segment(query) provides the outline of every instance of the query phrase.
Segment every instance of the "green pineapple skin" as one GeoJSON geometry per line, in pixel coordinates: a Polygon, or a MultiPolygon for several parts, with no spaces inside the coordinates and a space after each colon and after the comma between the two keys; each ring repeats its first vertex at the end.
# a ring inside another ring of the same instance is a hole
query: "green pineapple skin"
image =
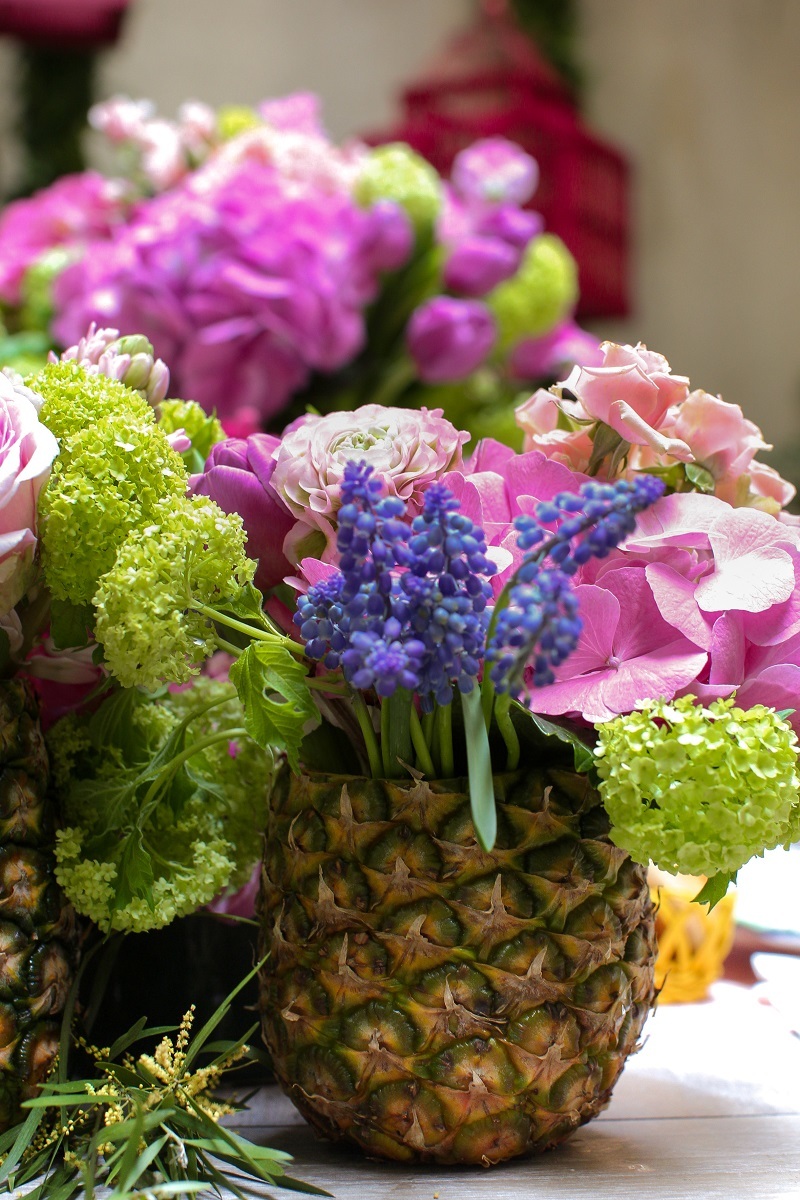
{"type": "Polygon", "coordinates": [[[259,979],[263,1034],[282,1087],[314,1127],[328,1138],[350,1140],[371,1156],[407,1161],[490,1164],[552,1147],[605,1107],[627,1056],[636,1049],[644,1022],[654,1002],[655,919],[643,870],[610,842],[600,797],[583,776],[562,770],[533,769],[495,778],[499,825],[496,848],[487,854],[476,843],[464,781],[404,782],[284,772],[275,784],[260,898],[261,951],[270,955],[259,979]]]}
{"type": "Polygon", "coordinates": [[[0,1132],[21,1119],[20,1102],[33,1096],[55,1060],[60,1036],[60,1018],[74,975],[76,937],[74,914],[55,881],[53,856],[54,814],[48,795],[48,759],[38,719],[38,706],[30,684],[22,680],[0,681],[0,1132]]]}

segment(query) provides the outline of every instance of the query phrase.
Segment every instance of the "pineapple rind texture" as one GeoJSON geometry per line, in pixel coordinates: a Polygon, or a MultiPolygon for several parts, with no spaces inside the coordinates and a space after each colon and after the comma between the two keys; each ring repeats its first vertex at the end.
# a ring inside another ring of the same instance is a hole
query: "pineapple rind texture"
{"type": "Polygon", "coordinates": [[[261,890],[262,952],[270,955],[260,980],[263,1031],[280,1084],[315,1128],[327,1137],[351,1139],[370,1155],[407,1160],[488,1164],[553,1146],[605,1107],[626,1057],[634,1050],[654,998],[655,920],[643,870],[610,842],[599,796],[582,775],[539,768],[495,778],[500,832],[494,850],[484,853],[475,839],[464,781],[402,782],[319,775],[281,776],[274,791],[261,890]]]}
{"type": "Polygon", "coordinates": [[[33,691],[25,680],[0,681],[0,1132],[20,1118],[20,1102],[32,1096],[49,1071],[57,1054],[60,1031],[59,1019],[72,981],[75,949],[75,919],[54,878],[53,815],[48,795],[48,761],[33,691]]]}

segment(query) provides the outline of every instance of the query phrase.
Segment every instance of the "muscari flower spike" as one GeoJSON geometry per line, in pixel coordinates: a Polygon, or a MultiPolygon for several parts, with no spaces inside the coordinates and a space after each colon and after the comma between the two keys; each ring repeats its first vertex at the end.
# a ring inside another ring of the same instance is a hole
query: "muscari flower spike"
{"type": "Polygon", "coordinates": [[[526,669],[530,663],[533,674],[527,678],[535,687],[547,685],[555,681],[555,670],[576,647],[583,627],[570,577],[592,558],[603,558],[635,528],[636,516],[664,493],[664,482],[655,476],[641,475],[632,482],[621,480],[611,484],[587,483],[576,493],[562,493],[536,506],[535,516],[523,515],[515,519],[520,550],[534,552],[526,558],[513,579],[507,605],[499,611],[485,658],[493,663],[491,677],[496,691],[517,696],[525,685],[526,669]]]}

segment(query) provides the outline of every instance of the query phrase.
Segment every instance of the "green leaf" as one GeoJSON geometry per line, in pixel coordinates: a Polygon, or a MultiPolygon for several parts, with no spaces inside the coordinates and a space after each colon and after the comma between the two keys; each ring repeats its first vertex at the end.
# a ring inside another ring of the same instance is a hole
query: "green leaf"
{"type": "Polygon", "coordinates": [[[225,601],[219,610],[264,630],[272,630],[272,625],[263,610],[263,597],[261,593],[253,584],[248,582],[238,590],[234,599],[225,601]]]}
{"type": "Polygon", "coordinates": [[[89,630],[93,624],[94,615],[91,605],[76,606],[66,601],[53,599],[51,603],[50,626],[50,633],[57,649],[77,648],[84,647],[89,643],[89,630]]]}
{"type": "Polygon", "coordinates": [[[797,711],[793,708],[789,708],[778,711],[776,714],[781,720],[786,720],[797,711]]]}
{"type": "Polygon", "coordinates": [[[352,742],[342,730],[324,722],[303,737],[299,754],[300,760],[306,769],[323,771],[329,774],[360,774],[359,761],[352,742]]]}
{"type": "Polygon", "coordinates": [[[588,475],[596,475],[605,457],[613,455],[617,458],[624,458],[630,447],[618,432],[608,425],[598,421],[592,436],[593,446],[587,470],[588,475]]]}
{"type": "Polygon", "coordinates": [[[735,881],[738,872],[720,872],[708,879],[698,894],[693,898],[693,902],[702,904],[707,902],[710,911],[723,899],[727,892],[729,885],[735,881]]]}
{"type": "Polygon", "coordinates": [[[414,699],[408,690],[398,687],[392,696],[381,700],[382,718],[382,729],[386,729],[387,734],[385,754],[389,767],[389,778],[402,778],[408,774],[402,764],[414,763],[414,753],[410,729],[410,709],[414,699]]]}
{"type": "Polygon", "coordinates": [[[0,1184],[4,1183],[12,1173],[33,1141],[36,1132],[43,1118],[44,1112],[31,1111],[20,1125],[12,1147],[0,1167],[0,1184]]]}
{"type": "Polygon", "coordinates": [[[266,641],[252,642],[231,667],[230,677],[236,688],[245,711],[245,726],[255,742],[263,748],[285,752],[292,770],[299,771],[299,753],[306,727],[319,722],[320,716],[307,685],[305,667],[285,647],[266,641]]]}
{"type": "Polygon", "coordinates": [[[715,489],[715,480],[711,472],[698,463],[688,463],[684,465],[685,476],[691,484],[692,483],[695,489],[703,493],[713,493],[715,489]]]}
{"type": "Polygon", "coordinates": [[[489,851],[494,847],[497,831],[497,818],[489,741],[482,709],[480,689],[476,688],[471,692],[462,694],[461,699],[466,741],[471,809],[478,840],[483,849],[489,851]]]}
{"type": "Polygon", "coordinates": [[[135,827],[124,840],[122,854],[119,860],[114,905],[117,910],[124,908],[134,897],[142,897],[150,908],[154,909],[153,891],[154,875],[151,856],[143,846],[142,831],[135,827]]]}
{"type": "Polygon", "coordinates": [[[561,747],[571,749],[575,771],[588,774],[594,766],[595,758],[593,749],[584,739],[583,734],[571,729],[565,724],[554,723],[529,709],[517,701],[512,701],[512,713],[516,719],[515,725],[524,737],[525,725],[533,728],[538,736],[536,739],[540,746],[542,742],[560,743],[561,747]]]}

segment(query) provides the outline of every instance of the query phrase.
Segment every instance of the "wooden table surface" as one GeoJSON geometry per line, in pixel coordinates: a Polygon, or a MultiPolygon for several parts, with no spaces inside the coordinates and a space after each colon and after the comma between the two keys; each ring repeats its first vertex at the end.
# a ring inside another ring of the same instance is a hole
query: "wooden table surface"
{"type": "Polygon", "coordinates": [[[752,990],[729,982],[716,984],[710,1001],[697,1005],[663,1006],[649,1019],[644,1047],[627,1065],[608,1109],[559,1148],[544,1155],[492,1168],[425,1169],[370,1162],[357,1154],[319,1141],[276,1088],[264,1088],[235,1123],[254,1140],[294,1154],[293,1174],[329,1191],[340,1200],[553,1200],[642,1200],[773,1200],[777,1197],[800,1197],[800,1039],[776,1010],[759,1002],[752,990]]]}

